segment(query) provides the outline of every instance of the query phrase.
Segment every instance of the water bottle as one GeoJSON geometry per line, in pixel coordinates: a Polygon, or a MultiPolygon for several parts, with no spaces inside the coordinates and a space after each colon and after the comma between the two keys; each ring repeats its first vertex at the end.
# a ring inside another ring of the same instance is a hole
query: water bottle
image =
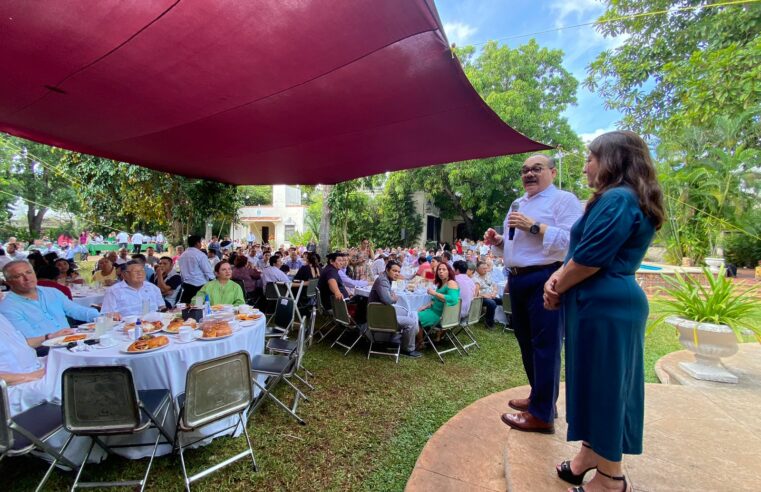
{"type": "Polygon", "coordinates": [[[143,332],[140,319],[138,319],[135,326],[134,331],[134,339],[137,340],[143,335],[143,332]]]}
{"type": "Polygon", "coordinates": [[[210,299],[208,294],[206,294],[204,300],[204,314],[206,315],[211,315],[210,299]]]}

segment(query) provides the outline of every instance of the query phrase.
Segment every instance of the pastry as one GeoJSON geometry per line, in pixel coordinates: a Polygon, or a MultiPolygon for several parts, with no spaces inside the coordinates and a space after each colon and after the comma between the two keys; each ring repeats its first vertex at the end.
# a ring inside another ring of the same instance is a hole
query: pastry
{"type": "Polygon", "coordinates": [[[217,338],[232,335],[232,328],[228,322],[224,321],[220,321],[207,324],[202,328],[203,334],[203,338],[217,338]]]}
{"type": "Polygon", "coordinates": [[[62,343],[67,343],[76,342],[81,340],[85,340],[88,336],[84,334],[74,334],[76,335],[71,335],[67,336],[63,339],[62,343]]]}
{"type": "Polygon", "coordinates": [[[129,352],[137,352],[144,351],[160,347],[168,344],[169,340],[166,336],[144,335],[130,345],[127,350],[129,352]]]}
{"type": "Polygon", "coordinates": [[[263,315],[259,314],[255,314],[253,313],[245,314],[242,313],[235,316],[236,319],[240,321],[254,320],[258,319],[263,315]]]}

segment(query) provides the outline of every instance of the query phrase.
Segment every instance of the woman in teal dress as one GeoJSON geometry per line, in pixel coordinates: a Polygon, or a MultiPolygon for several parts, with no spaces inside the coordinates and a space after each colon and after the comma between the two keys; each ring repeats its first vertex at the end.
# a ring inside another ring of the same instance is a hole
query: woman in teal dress
{"type": "Polygon", "coordinates": [[[197,296],[203,296],[208,295],[210,300],[210,305],[215,305],[224,304],[236,306],[245,304],[245,299],[243,290],[239,284],[232,280],[232,268],[230,264],[227,260],[222,260],[214,266],[216,279],[209,282],[202,287],[198,292],[197,296]]]}
{"type": "Polygon", "coordinates": [[[597,468],[596,476],[584,487],[575,487],[570,490],[628,490],[630,486],[622,473],[622,454],[641,454],[644,410],[644,381],[643,358],[644,331],[648,313],[648,300],[635,280],[635,274],[656,231],[664,220],[662,196],[647,146],[639,136],[626,130],[602,134],[591,143],[584,171],[594,192],[588,203],[584,214],[571,229],[570,247],[564,266],[550,278],[545,286],[545,308],[561,308],[566,332],[565,358],[568,441],[582,441],[582,446],[574,458],[555,467],[559,477],[575,485],[581,485],[586,471],[597,468]]]}
{"type": "MultiPolygon", "coordinates": [[[[437,289],[429,288],[428,292],[431,296],[431,302],[419,309],[418,317],[421,327],[425,328],[429,328],[438,324],[441,318],[445,304],[451,306],[456,305],[459,299],[459,289],[457,284],[454,279],[455,274],[451,267],[446,263],[438,263],[436,271],[435,284],[437,289]]],[[[422,343],[422,329],[418,335],[418,341],[422,343]]]]}

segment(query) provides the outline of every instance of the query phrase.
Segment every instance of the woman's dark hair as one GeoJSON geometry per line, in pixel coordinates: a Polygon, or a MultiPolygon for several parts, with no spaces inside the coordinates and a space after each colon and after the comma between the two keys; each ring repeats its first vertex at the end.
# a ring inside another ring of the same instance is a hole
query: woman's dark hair
{"type": "Polygon", "coordinates": [[[319,270],[320,264],[320,258],[318,254],[314,252],[308,252],[306,257],[308,265],[314,268],[318,268],[319,270]]]}
{"type": "Polygon", "coordinates": [[[421,265],[427,262],[427,257],[425,256],[420,256],[418,259],[418,264],[421,265]]]}
{"type": "Polygon", "coordinates": [[[249,261],[247,257],[242,255],[237,255],[234,260],[234,266],[237,268],[242,268],[246,266],[248,262],[249,261]]]}
{"type": "Polygon", "coordinates": [[[224,264],[228,264],[230,263],[226,260],[220,260],[219,262],[215,264],[214,268],[214,272],[217,273],[219,273],[219,271],[222,265],[224,264]]]}
{"type": "Polygon", "coordinates": [[[660,228],[665,219],[665,214],[663,206],[663,195],[657,180],[656,172],[647,145],[642,138],[632,131],[614,131],[600,135],[589,144],[589,151],[597,160],[599,167],[594,184],[595,190],[586,207],[591,206],[607,190],[624,185],[632,188],[638,198],[640,209],[651,221],[656,229],[660,228]]]}
{"type": "Polygon", "coordinates": [[[437,267],[434,273],[434,281],[435,285],[439,288],[443,285],[443,282],[440,278],[438,272],[439,268],[443,265],[447,268],[448,272],[448,280],[454,280],[455,274],[454,269],[445,262],[441,262],[437,267]]]}

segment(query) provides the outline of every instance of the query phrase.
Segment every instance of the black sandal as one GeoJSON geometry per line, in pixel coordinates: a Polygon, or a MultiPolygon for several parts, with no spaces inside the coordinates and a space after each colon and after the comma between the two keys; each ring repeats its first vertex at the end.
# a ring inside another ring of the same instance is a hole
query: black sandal
{"type": "MultiPolygon", "coordinates": [[[[571,467],[571,460],[567,460],[560,463],[560,468],[556,470],[559,478],[573,485],[581,485],[585,476],[589,471],[597,468],[596,466],[588,468],[579,474],[573,474],[571,467]]],[[[591,446],[582,442],[583,446],[591,449],[591,446]]]]}
{"type": "MultiPolygon", "coordinates": [[[[603,476],[616,481],[623,481],[623,492],[628,492],[629,488],[627,481],[625,476],[613,476],[603,472],[598,469],[597,472],[603,476]]],[[[572,489],[573,492],[585,492],[584,486],[579,486],[572,489]]]]}

